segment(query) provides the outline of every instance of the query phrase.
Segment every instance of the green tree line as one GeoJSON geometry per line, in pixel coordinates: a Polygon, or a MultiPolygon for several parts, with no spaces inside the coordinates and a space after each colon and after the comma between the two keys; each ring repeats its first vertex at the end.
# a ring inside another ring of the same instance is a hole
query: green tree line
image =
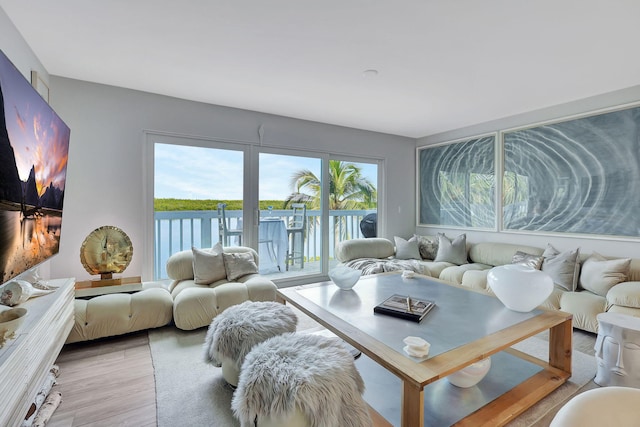
{"type": "MultiPolygon", "coordinates": [[[[227,203],[227,210],[242,210],[243,204],[243,200],[223,200],[201,199],[186,199],[164,198],[157,199],[154,199],[154,211],[192,211],[217,210],[218,203],[227,203]]],[[[274,209],[283,209],[285,205],[285,201],[281,200],[265,200],[259,202],[259,206],[260,210],[267,210],[269,206],[273,206],[274,209]]]]}

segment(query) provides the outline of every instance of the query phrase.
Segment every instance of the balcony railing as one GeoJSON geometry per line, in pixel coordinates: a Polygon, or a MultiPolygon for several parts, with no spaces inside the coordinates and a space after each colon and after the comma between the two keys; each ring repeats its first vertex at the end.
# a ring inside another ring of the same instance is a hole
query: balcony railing
{"type": "MultiPolygon", "coordinates": [[[[159,211],[154,213],[154,228],[155,232],[154,247],[154,274],[155,280],[166,279],[167,275],[165,265],[170,255],[181,250],[186,250],[192,247],[203,248],[211,247],[219,241],[218,226],[218,211],[159,211]]],[[[336,243],[345,240],[364,237],[361,232],[359,225],[363,217],[376,210],[331,210],[329,214],[329,245],[329,256],[331,260],[334,256],[334,250],[336,243]]],[[[320,260],[321,255],[320,210],[307,210],[307,216],[304,249],[305,260],[312,261],[320,260]]],[[[225,214],[231,223],[231,228],[241,228],[242,220],[242,210],[227,210],[225,214]]],[[[274,210],[270,212],[261,210],[261,216],[278,217],[284,220],[287,225],[292,217],[292,210],[274,210]]]]}

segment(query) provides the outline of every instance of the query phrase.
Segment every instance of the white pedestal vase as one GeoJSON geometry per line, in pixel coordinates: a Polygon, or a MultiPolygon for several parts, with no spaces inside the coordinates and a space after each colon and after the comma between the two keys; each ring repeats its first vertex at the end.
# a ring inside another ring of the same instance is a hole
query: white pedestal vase
{"type": "Polygon", "coordinates": [[[488,357],[480,361],[472,364],[446,377],[449,382],[457,387],[466,388],[474,386],[484,378],[490,369],[491,365],[491,358],[488,357]]]}

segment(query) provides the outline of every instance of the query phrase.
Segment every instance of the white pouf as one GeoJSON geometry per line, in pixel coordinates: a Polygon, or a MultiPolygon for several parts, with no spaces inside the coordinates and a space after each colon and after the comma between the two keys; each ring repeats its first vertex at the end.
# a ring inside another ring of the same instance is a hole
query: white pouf
{"type": "Polygon", "coordinates": [[[242,367],[238,387],[233,396],[231,407],[242,426],[331,426],[370,427],[372,423],[367,405],[363,399],[364,383],[354,363],[353,357],[339,339],[313,334],[298,334],[294,333],[276,336],[256,345],[246,357],[242,367]]]}
{"type": "Polygon", "coordinates": [[[270,338],[281,334],[294,332],[297,324],[297,317],[290,307],[276,302],[246,301],[240,304],[230,307],[214,318],[208,329],[204,345],[204,355],[205,361],[215,366],[222,367],[222,373],[225,380],[233,386],[237,386],[242,365],[246,356],[254,346],[270,338]]]}
{"type": "Polygon", "coordinates": [[[637,427],[639,424],[637,412],[638,403],[640,403],[640,390],[626,387],[605,387],[586,391],[574,397],[558,411],[549,427],[601,427],[605,426],[628,427],[637,427]]]}

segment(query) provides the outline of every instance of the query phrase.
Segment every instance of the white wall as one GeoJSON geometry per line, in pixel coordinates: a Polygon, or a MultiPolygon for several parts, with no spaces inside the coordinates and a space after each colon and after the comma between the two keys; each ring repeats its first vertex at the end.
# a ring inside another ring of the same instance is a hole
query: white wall
{"type": "Polygon", "coordinates": [[[145,169],[150,161],[143,156],[144,130],[202,136],[207,138],[258,143],[258,127],[264,125],[264,145],[316,150],[346,155],[371,156],[384,159],[385,186],[390,189],[381,203],[381,217],[388,217],[386,236],[401,235],[410,236],[415,229],[415,139],[358,130],[188,101],[126,89],[51,76],[52,105],[72,130],[60,254],[51,263],[51,277],[75,277],[79,280],[89,278],[79,259],[80,247],[86,235],[99,226],[112,225],[123,229],[131,238],[134,248],[134,259],[123,275],[127,276],[144,274],[142,249],[152,242],[144,229],[153,219],[151,209],[145,213],[144,199],[145,169]]]}
{"type": "MultiPolygon", "coordinates": [[[[420,147],[453,140],[556,119],[636,102],[640,101],[640,86],[635,86],[630,88],[547,108],[512,116],[505,118],[418,139],[416,146],[420,147]]],[[[550,242],[560,250],[580,247],[582,252],[589,253],[595,250],[603,255],[632,257],[640,258],[640,239],[615,239],[604,236],[596,237],[566,237],[559,234],[548,234],[501,232],[489,232],[433,227],[417,227],[416,233],[433,234],[437,232],[445,232],[450,238],[466,231],[468,241],[474,242],[487,241],[507,242],[527,244],[544,248],[550,242]]]]}
{"type": "MultiPolygon", "coordinates": [[[[25,78],[30,82],[31,80],[31,71],[34,70],[38,72],[45,83],[49,84],[49,75],[35,54],[5,13],[0,7],[0,48],[16,67],[25,78]]],[[[45,278],[50,276],[50,261],[47,261],[38,268],[39,273],[45,278]]]]}
{"type": "Polygon", "coordinates": [[[37,71],[42,79],[48,84],[49,80],[49,75],[47,71],[43,66],[30,47],[18,31],[3,9],[0,8],[0,48],[25,77],[29,81],[31,81],[31,70],[37,71]]]}

